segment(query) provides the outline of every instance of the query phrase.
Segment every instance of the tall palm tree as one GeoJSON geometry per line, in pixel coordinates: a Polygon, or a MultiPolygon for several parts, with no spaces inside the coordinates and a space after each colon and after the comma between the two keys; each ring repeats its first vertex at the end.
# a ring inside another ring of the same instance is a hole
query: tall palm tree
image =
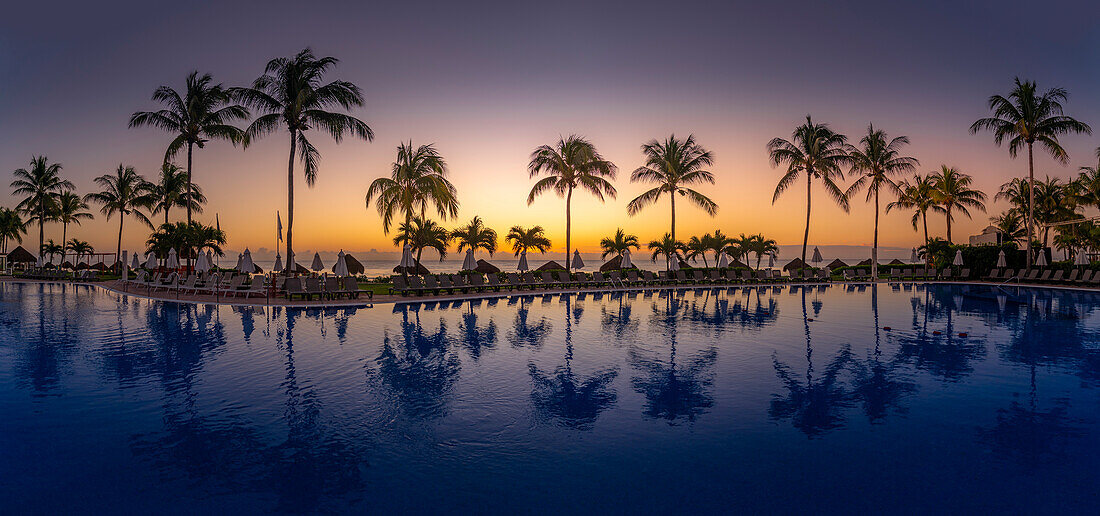
{"type": "Polygon", "coordinates": [[[456,217],[458,212],[457,190],[447,178],[448,171],[446,162],[432,144],[422,145],[414,148],[410,139],[409,144],[401,143],[397,149],[397,157],[392,166],[391,176],[374,179],[368,189],[365,199],[368,209],[373,198],[382,220],[384,233],[388,233],[396,215],[403,215],[406,229],[412,228],[411,219],[416,216],[426,219],[426,212],[429,205],[444,219],[456,217]]]}
{"type": "Polygon", "coordinates": [[[952,243],[952,233],[951,229],[955,210],[971,219],[969,209],[973,208],[984,212],[986,195],[981,191],[970,188],[972,177],[960,172],[956,168],[942,165],[940,171],[932,173],[931,177],[935,190],[935,198],[937,202],[933,209],[938,212],[944,213],[946,218],[947,238],[948,242],[952,243]]]}
{"type": "Polygon", "coordinates": [[[15,180],[10,185],[13,190],[12,195],[24,197],[15,208],[27,216],[26,223],[37,222],[39,230],[39,249],[44,243],[44,223],[50,220],[51,214],[56,208],[56,198],[62,191],[76,189],[71,182],[60,177],[62,165],[58,163],[49,163],[47,156],[34,156],[30,162],[29,168],[20,168],[14,171],[15,180]]]}
{"type": "Polygon", "coordinates": [[[186,193],[181,207],[187,208],[187,223],[191,224],[194,202],[190,201],[194,193],[192,182],[193,147],[203,148],[208,141],[216,139],[230,141],[234,146],[240,143],[247,144],[244,131],[232,124],[238,121],[247,120],[250,112],[243,106],[233,103],[232,95],[233,89],[214,83],[211,75],[193,71],[185,78],[185,88],[182,95],[169,86],[160,86],[153,93],[152,100],[163,105],[164,109],[156,111],[141,111],[133,113],[129,122],[129,128],[149,126],[166,131],[174,135],[165,152],[164,161],[167,165],[185,146],[187,151],[186,175],[184,180],[186,193]]]}
{"type": "Polygon", "coordinates": [[[666,262],[666,269],[670,268],[672,259],[679,259],[680,255],[684,248],[684,243],[672,239],[671,234],[666,232],[663,236],[661,240],[656,240],[649,242],[647,246],[652,252],[651,260],[656,261],[659,256],[665,256],[666,262]]]}
{"type": "Polygon", "coordinates": [[[878,235],[880,203],[880,191],[884,188],[889,191],[900,195],[900,189],[891,177],[914,171],[919,161],[912,157],[901,155],[901,147],[909,144],[909,139],[905,136],[889,138],[885,132],[874,128],[873,124],[869,124],[867,134],[860,139],[859,145],[850,147],[851,173],[858,176],[845,193],[846,198],[865,188],[867,189],[866,201],[870,202],[873,198],[875,209],[871,272],[872,278],[878,279],[878,235]]]}
{"type": "Polygon", "coordinates": [[[478,248],[483,249],[489,253],[490,257],[494,256],[497,246],[497,232],[491,228],[487,228],[479,216],[475,216],[467,225],[453,230],[451,234],[452,238],[457,241],[457,252],[461,253],[468,248],[475,252],[478,248]]]}
{"type": "Polygon", "coordinates": [[[61,223],[63,227],[63,233],[61,242],[64,244],[67,240],[67,228],[69,224],[73,224],[80,225],[82,220],[90,220],[94,218],[92,214],[86,211],[89,207],[79,195],[67,190],[60,193],[56,199],[56,210],[53,215],[56,221],[61,223]]]}
{"type": "Polygon", "coordinates": [[[150,228],[155,227],[141,209],[151,209],[156,200],[151,192],[151,185],[134,168],[120,164],[114,174],[104,174],[94,179],[95,184],[104,190],[98,192],[90,193],[85,196],[85,201],[101,205],[101,212],[109,219],[117,213],[119,217],[119,224],[118,243],[116,249],[116,258],[121,257],[121,244],[124,221],[127,216],[132,216],[150,228]]]}
{"type": "Polygon", "coordinates": [[[521,253],[532,250],[536,250],[540,253],[548,252],[551,246],[551,241],[545,235],[545,231],[543,227],[538,225],[527,228],[518,225],[511,227],[505,238],[505,242],[510,242],[515,256],[519,257],[521,253]]]}
{"type": "Polygon", "coordinates": [[[26,224],[17,210],[6,208],[0,208],[0,252],[8,253],[8,242],[13,240],[21,244],[22,242],[22,236],[26,234],[26,224]]]}
{"type": "Polygon", "coordinates": [[[306,48],[291,58],[279,57],[268,62],[263,75],[255,80],[250,88],[232,89],[231,96],[262,114],[251,123],[245,134],[247,140],[274,132],[281,126],[285,126],[290,135],[290,150],[288,164],[288,213],[286,239],[287,260],[286,269],[289,274],[295,261],[293,251],[294,191],[294,165],[299,149],[307,186],[315,184],[320,153],[306,137],[306,132],[312,128],[318,128],[330,134],[338,144],[347,133],[368,141],[373,141],[373,130],[356,117],[328,110],[337,107],[347,110],[364,104],[360,88],[351,82],[339,80],[323,83],[325,74],[337,64],[338,60],[332,57],[316,58],[310,49],[306,48]]]}
{"type": "Polygon", "coordinates": [[[606,196],[615,198],[618,193],[608,179],[614,179],[617,172],[617,166],[602,157],[591,142],[575,134],[561,139],[554,145],[542,145],[532,152],[528,168],[530,179],[542,174],[546,176],[536,182],[529,193],[527,204],[531,205],[539,195],[549,190],[553,190],[566,201],[566,267],[570,268],[571,254],[571,200],[574,189],[579,188],[589,192],[602,202],[606,196]]]}
{"type": "Polygon", "coordinates": [[[605,259],[609,255],[622,256],[629,248],[640,249],[640,245],[638,237],[632,234],[628,234],[621,228],[617,228],[615,234],[611,237],[606,237],[600,240],[601,254],[601,259],[605,259]]]}
{"type": "Polygon", "coordinates": [[[675,199],[677,194],[703,209],[708,215],[713,216],[718,212],[718,206],[713,200],[689,187],[692,185],[705,183],[714,184],[715,180],[713,173],[703,169],[713,164],[713,154],[697,143],[693,135],[689,135],[686,140],[678,140],[674,134],[662,142],[654,139],[640,147],[645,157],[645,165],[634,170],[631,175],[631,182],[646,182],[658,185],[632,199],[627,207],[629,215],[634,215],[647,206],[653,204],[664,194],[668,194],[671,212],[670,235],[675,241],[675,199]]]}
{"type": "Polygon", "coordinates": [[[743,258],[747,263],[747,258],[751,251],[752,239],[743,234],[736,238],[729,238],[729,241],[722,251],[728,255],[734,262],[741,262],[743,258]]]}
{"type": "Polygon", "coordinates": [[[992,117],[979,119],[970,126],[970,131],[973,135],[982,130],[991,130],[994,134],[995,143],[999,146],[1007,140],[1010,157],[1016,157],[1020,149],[1026,146],[1028,154],[1028,181],[1030,186],[1027,219],[1027,268],[1031,268],[1032,258],[1031,245],[1035,223],[1034,212],[1034,146],[1036,142],[1059,162],[1064,164],[1068,162],[1068,155],[1058,140],[1059,136],[1072,133],[1092,134],[1090,126],[1064,114],[1062,105],[1068,98],[1068,92],[1062,88],[1051,88],[1040,94],[1034,81],[1023,81],[1017,76],[1012,90],[1008,96],[994,95],[989,98],[988,104],[993,113],[992,117]]]}
{"type": "Polygon", "coordinates": [[[408,223],[401,224],[398,229],[398,233],[393,239],[394,244],[400,246],[407,243],[416,254],[416,262],[419,266],[423,250],[429,248],[435,249],[439,254],[441,261],[446,257],[452,237],[450,232],[431,220],[415,217],[408,223]]]}
{"type": "Polygon", "coordinates": [[[792,142],[778,137],[773,139],[767,145],[772,166],[786,165],[786,172],[777,185],[772,200],[773,205],[782,193],[792,186],[801,174],[805,176],[807,188],[807,202],[806,225],[802,247],[801,260],[805,264],[810,222],[812,181],[816,179],[821,181],[826,191],[846,213],[849,209],[848,199],[835,181],[843,178],[842,166],[850,162],[850,158],[846,150],[846,137],[830,129],[827,124],[815,124],[808,114],[806,123],[797,127],[792,134],[792,142]]]}
{"type": "Polygon", "coordinates": [[[169,223],[169,213],[172,208],[186,208],[196,213],[202,213],[203,207],[207,200],[200,186],[194,183],[190,183],[191,193],[187,194],[188,182],[186,172],[173,163],[163,163],[157,182],[152,183],[151,191],[156,199],[152,213],[154,215],[163,213],[165,225],[169,223]],[[190,205],[187,203],[190,198],[190,205]]]}
{"type": "Polygon", "coordinates": [[[929,242],[927,219],[927,212],[936,205],[935,188],[931,174],[923,175],[915,174],[912,183],[908,180],[903,180],[897,184],[899,193],[897,200],[887,204],[885,210],[887,214],[894,209],[913,209],[911,224],[915,231],[918,229],[918,222],[923,226],[924,240],[925,245],[929,242]]]}

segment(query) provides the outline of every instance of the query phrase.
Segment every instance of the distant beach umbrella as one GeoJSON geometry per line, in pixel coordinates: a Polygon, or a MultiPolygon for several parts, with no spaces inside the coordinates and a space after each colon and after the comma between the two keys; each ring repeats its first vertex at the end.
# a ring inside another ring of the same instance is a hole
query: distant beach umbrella
{"type": "Polygon", "coordinates": [[[239,253],[238,258],[234,267],[234,270],[238,270],[239,272],[242,268],[243,258],[243,253],[239,253]]]}
{"type": "Polygon", "coordinates": [[[144,267],[148,270],[152,270],[157,268],[157,261],[156,257],[154,253],[149,253],[144,267]]]}
{"type": "Polygon", "coordinates": [[[1007,266],[1006,260],[1006,256],[1004,250],[1001,250],[998,255],[996,266],[998,268],[1003,268],[1007,266]]]}
{"type": "Polygon", "coordinates": [[[1088,265],[1090,263],[1084,250],[1082,250],[1077,254],[1074,264],[1081,266],[1088,265]]]}
{"type": "Polygon", "coordinates": [[[620,267],[624,269],[628,269],[633,267],[631,259],[631,252],[629,248],[626,248],[622,255],[622,259],[620,267]]]}
{"type": "Polygon", "coordinates": [[[961,250],[957,250],[954,259],[952,263],[955,266],[961,266],[964,264],[962,255],[961,250]]]}
{"type": "Polygon", "coordinates": [[[1035,265],[1039,267],[1044,267],[1048,265],[1044,252],[1040,251],[1036,260],[1035,265]]]}
{"type": "Polygon", "coordinates": [[[529,269],[526,250],[523,250],[520,255],[519,260],[517,267],[517,270],[524,272],[528,271],[529,269]]]}
{"type": "Polygon", "coordinates": [[[132,262],[130,268],[134,270],[141,268],[141,265],[137,254],[136,252],[133,256],[132,262]]]}
{"type": "Polygon", "coordinates": [[[679,256],[673,256],[669,261],[668,271],[673,272],[680,270],[679,261],[679,256]]]}
{"type": "Polygon", "coordinates": [[[912,248],[911,256],[910,261],[914,262],[918,262],[919,258],[918,253],[916,248],[912,248]]]}
{"type": "Polygon", "coordinates": [[[40,254],[37,259],[35,263],[35,267],[39,268],[43,268],[45,266],[45,262],[44,255],[40,254]]]}
{"type": "Polygon", "coordinates": [[[238,269],[239,272],[247,274],[252,274],[255,270],[255,266],[249,249],[246,248],[241,260],[240,266],[238,269]]]}
{"type": "Polygon", "coordinates": [[[474,270],[476,266],[476,262],[474,258],[473,249],[469,248],[465,254],[465,257],[462,266],[462,270],[474,270]]]}
{"type": "Polygon", "coordinates": [[[572,261],[571,265],[573,269],[580,269],[585,267],[585,265],[578,250],[575,250],[572,261]]]}
{"type": "Polygon", "coordinates": [[[175,269],[179,267],[179,263],[177,253],[177,252],[174,248],[169,250],[166,267],[170,269],[175,269]]]}
{"type": "Polygon", "coordinates": [[[776,257],[774,253],[769,253],[768,256],[768,267],[770,268],[774,267],[775,263],[776,257]]]}
{"type": "Polygon", "coordinates": [[[416,266],[416,264],[412,256],[411,247],[406,243],[403,247],[401,261],[400,259],[399,267],[407,270],[416,266]]]}
{"type": "Polygon", "coordinates": [[[811,260],[811,263],[818,264],[823,262],[823,258],[817,246],[815,246],[811,260]]]}
{"type": "Polygon", "coordinates": [[[208,261],[205,253],[199,252],[195,262],[195,270],[200,273],[205,273],[210,269],[210,265],[208,261]]]}
{"type": "Polygon", "coordinates": [[[273,270],[276,272],[280,272],[284,270],[281,254],[277,254],[277,255],[273,270]]]}
{"type": "Polygon", "coordinates": [[[325,268],[323,264],[319,255],[319,252],[315,252],[310,268],[314,271],[317,272],[323,271],[325,268]]]}
{"type": "Polygon", "coordinates": [[[344,277],[349,276],[348,269],[345,259],[345,254],[341,249],[338,254],[336,263],[334,267],[334,274],[339,277],[344,277]]]}
{"type": "Polygon", "coordinates": [[[724,253],[721,253],[719,259],[717,267],[721,269],[722,268],[729,268],[729,262],[728,255],[724,253]]]}

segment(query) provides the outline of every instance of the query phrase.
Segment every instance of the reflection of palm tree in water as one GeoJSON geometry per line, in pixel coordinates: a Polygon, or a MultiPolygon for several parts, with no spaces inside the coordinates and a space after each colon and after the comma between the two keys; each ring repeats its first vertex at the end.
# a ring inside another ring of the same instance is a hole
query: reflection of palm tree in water
{"type": "Polygon", "coordinates": [[[954,326],[954,311],[932,297],[931,293],[935,286],[925,285],[925,298],[922,303],[918,298],[911,298],[914,327],[918,334],[913,336],[899,335],[899,359],[913,363],[918,369],[925,370],[948,381],[958,381],[973,371],[972,362],[985,356],[986,350],[982,340],[974,336],[963,338],[957,337],[954,326]],[[942,335],[935,335],[928,331],[929,322],[938,319],[941,311],[946,327],[942,335]]]}
{"type": "Polygon", "coordinates": [[[376,360],[379,366],[378,372],[384,385],[393,391],[402,410],[412,417],[421,419],[436,418],[445,416],[454,385],[457,381],[461,364],[456,354],[447,349],[448,331],[444,320],[440,318],[439,329],[428,334],[421,323],[419,311],[404,305],[394,309],[402,312],[401,332],[394,339],[387,330],[384,335],[381,355],[376,360]],[[413,312],[413,321],[409,317],[409,312],[413,312]]]}
{"type": "Polygon", "coordinates": [[[878,304],[878,285],[872,285],[871,294],[874,329],[874,347],[870,356],[865,361],[853,360],[854,384],[854,393],[862,402],[864,413],[872,423],[882,423],[890,411],[901,413],[906,411],[902,404],[903,398],[916,392],[916,385],[912,382],[899,378],[899,360],[883,361],[880,346],[881,340],[878,304]]]}
{"type": "Polygon", "coordinates": [[[601,326],[603,330],[609,333],[619,342],[633,336],[636,332],[638,325],[637,321],[631,319],[632,303],[626,303],[625,301],[627,294],[623,292],[614,292],[610,296],[618,301],[616,308],[609,310],[606,303],[601,305],[601,326]]]}
{"type": "Polygon", "coordinates": [[[643,412],[644,417],[666,420],[670,424],[676,424],[682,421],[693,422],[714,405],[713,397],[709,391],[712,385],[714,376],[712,369],[717,359],[717,348],[710,347],[688,356],[686,365],[677,365],[677,333],[679,322],[680,301],[664,296],[667,305],[662,309],[655,304],[651,324],[660,328],[667,337],[669,344],[669,357],[667,361],[654,353],[635,346],[630,349],[629,360],[633,368],[641,374],[632,378],[632,384],[635,390],[645,396],[646,402],[643,412]]]}
{"type": "Polygon", "coordinates": [[[814,379],[813,352],[805,292],[802,291],[802,311],[806,344],[806,355],[807,367],[804,384],[792,371],[790,367],[784,364],[773,354],[773,363],[777,376],[783,383],[787,391],[785,398],[774,394],[769,410],[770,417],[774,420],[791,419],[793,426],[812,439],[826,432],[844,426],[844,417],[840,410],[851,406],[850,394],[838,377],[847,363],[851,361],[851,352],[847,346],[842,348],[825,369],[820,378],[814,379]]]}
{"type": "Polygon", "coordinates": [[[573,349],[572,335],[571,296],[567,295],[562,297],[566,307],[565,350],[565,364],[556,368],[552,373],[544,373],[533,363],[529,364],[529,372],[533,385],[531,397],[535,410],[541,418],[551,420],[563,426],[585,430],[591,428],[601,412],[613,406],[617,399],[615,391],[610,389],[610,384],[618,376],[618,371],[612,368],[601,370],[586,378],[578,377],[572,369],[573,349]]]}
{"type": "Polygon", "coordinates": [[[528,346],[536,348],[541,347],[542,343],[553,329],[545,317],[540,318],[538,322],[533,324],[529,320],[529,308],[525,306],[526,302],[533,300],[533,296],[523,296],[520,300],[520,306],[517,310],[512,329],[507,333],[506,337],[513,347],[521,347],[528,346]]]}
{"type": "Polygon", "coordinates": [[[475,360],[479,358],[483,348],[493,348],[497,339],[497,328],[494,321],[490,319],[488,323],[485,327],[480,327],[477,322],[478,317],[474,310],[474,303],[466,303],[469,309],[462,314],[459,326],[459,330],[463,347],[468,350],[471,357],[475,360]]]}

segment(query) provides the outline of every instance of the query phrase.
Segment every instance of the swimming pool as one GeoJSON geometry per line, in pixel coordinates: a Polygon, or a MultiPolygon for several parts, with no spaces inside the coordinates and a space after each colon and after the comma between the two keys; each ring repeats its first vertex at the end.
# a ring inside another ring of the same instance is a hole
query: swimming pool
{"type": "Polygon", "coordinates": [[[349,309],[238,307],[179,304],[134,298],[87,286],[0,283],[0,505],[7,512],[198,512],[569,512],[596,513],[939,511],[1093,512],[1100,495],[1100,296],[1084,292],[971,286],[797,286],[509,297],[490,300],[387,305],[349,309]]]}

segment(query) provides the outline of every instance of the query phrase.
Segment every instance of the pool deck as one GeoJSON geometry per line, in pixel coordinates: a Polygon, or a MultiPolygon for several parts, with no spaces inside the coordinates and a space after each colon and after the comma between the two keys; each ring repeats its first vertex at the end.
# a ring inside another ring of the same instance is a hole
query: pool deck
{"type": "MultiPolygon", "coordinates": [[[[216,304],[234,306],[333,307],[369,307],[376,304],[418,303],[428,301],[451,301],[473,299],[501,298],[517,295],[548,295],[579,293],[631,292],[720,288],[806,286],[869,286],[871,282],[850,281],[803,283],[798,282],[724,285],[668,285],[656,286],[598,287],[512,291],[487,291],[451,294],[423,295],[375,295],[373,299],[366,298],[366,290],[359,299],[301,300],[290,301],[282,297],[247,297],[218,295],[183,294],[173,290],[162,290],[151,292],[147,287],[115,281],[97,282],[80,282],[0,277],[0,282],[29,283],[53,283],[76,284],[100,287],[112,292],[144,299],[168,301],[196,304],[216,304]]],[[[1018,287],[1100,293],[1100,289],[1083,286],[1038,284],[1000,283],[976,281],[892,281],[882,280],[877,283],[884,285],[899,284],[940,284],[1018,287]]]]}

